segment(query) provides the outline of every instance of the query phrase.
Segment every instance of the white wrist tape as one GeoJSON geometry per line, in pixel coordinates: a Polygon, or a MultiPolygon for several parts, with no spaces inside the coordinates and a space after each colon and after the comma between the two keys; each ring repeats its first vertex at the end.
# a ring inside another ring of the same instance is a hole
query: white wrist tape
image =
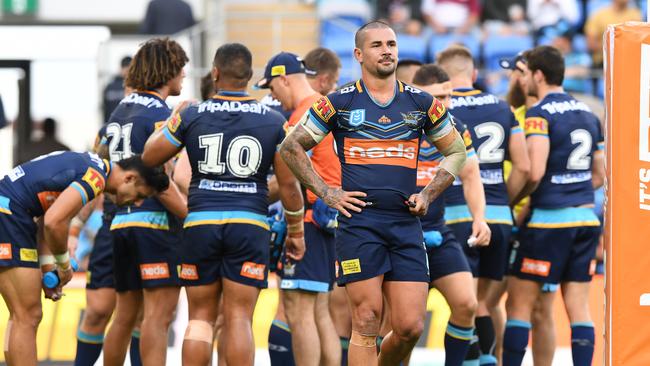
{"type": "Polygon", "coordinates": [[[68,263],[70,262],[70,256],[68,251],[66,250],[67,251],[63,254],[56,254],[52,256],[55,258],[56,265],[68,263]]]}
{"type": "Polygon", "coordinates": [[[283,207],[284,213],[287,216],[295,216],[293,217],[299,216],[303,216],[304,214],[304,207],[298,210],[294,211],[287,210],[287,209],[283,207]]]}
{"type": "Polygon", "coordinates": [[[37,258],[39,258],[39,264],[40,266],[49,265],[53,265],[56,263],[55,258],[53,255],[41,255],[37,258]]]}

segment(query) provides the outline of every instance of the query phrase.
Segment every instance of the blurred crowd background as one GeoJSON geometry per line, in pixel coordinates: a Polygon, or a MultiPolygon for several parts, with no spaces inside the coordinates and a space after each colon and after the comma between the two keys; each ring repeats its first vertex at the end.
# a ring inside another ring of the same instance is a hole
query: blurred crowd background
{"type": "MultiPolygon", "coordinates": [[[[0,173],[17,163],[32,158],[37,151],[30,151],[30,144],[52,137],[74,150],[84,150],[92,144],[95,133],[123,95],[121,74],[138,45],[153,36],[168,35],[181,43],[190,57],[182,98],[198,98],[201,77],[209,71],[214,51],[221,43],[237,41],[246,44],[253,52],[256,77],[260,76],[267,59],[282,50],[302,55],[319,45],[330,48],[340,57],[342,65],[339,81],[340,86],[359,77],[360,69],[352,54],[354,33],[359,26],[372,19],[384,19],[398,32],[399,59],[403,64],[435,62],[437,53],[452,44],[463,44],[471,50],[480,71],[476,87],[504,97],[508,91],[507,71],[500,67],[499,61],[538,44],[552,44],[564,54],[566,62],[565,89],[587,103],[602,116],[603,78],[602,38],[607,24],[645,20],[647,1],[637,0],[257,0],[68,0],[3,0],[1,4],[0,35],[3,50],[0,54],[0,157],[0,173]],[[13,125],[11,132],[3,131],[3,127],[13,125]]],[[[263,98],[263,93],[252,91],[256,97],[263,98]]]]}

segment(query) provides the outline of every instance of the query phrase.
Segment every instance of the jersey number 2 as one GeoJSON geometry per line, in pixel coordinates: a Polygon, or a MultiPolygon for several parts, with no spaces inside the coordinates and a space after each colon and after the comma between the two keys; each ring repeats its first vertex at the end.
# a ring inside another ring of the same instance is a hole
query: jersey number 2
{"type": "Polygon", "coordinates": [[[262,152],[261,145],[258,140],[251,136],[239,136],[235,138],[229,143],[226,155],[226,163],[221,161],[223,138],[223,133],[219,133],[199,136],[199,143],[200,147],[206,149],[204,160],[198,162],[198,171],[204,174],[213,174],[220,175],[225,173],[227,168],[232,175],[239,178],[245,178],[250,176],[256,174],[261,162],[262,156],[262,152]]]}
{"type": "Polygon", "coordinates": [[[590,169],[591,161],[590,155],[592,147],[592,137],[590,133],[583,129],[572,130],[570,134],[572,144],[578,144],[570,154],[567,163],[567,169],[572,170],[586,170],[590,169]]]}
{"type": "Polygon", "coordinates": [[[488,139],[478,147],[477,152],[480,163],[498,163],[503,162],[505,155],[505,150],[501,147],[505,139],[505,133],[503,128],[499,123],[493,122],[488,122],[477,125],[473,128],[478,138],[488,137],[488,139]]]}

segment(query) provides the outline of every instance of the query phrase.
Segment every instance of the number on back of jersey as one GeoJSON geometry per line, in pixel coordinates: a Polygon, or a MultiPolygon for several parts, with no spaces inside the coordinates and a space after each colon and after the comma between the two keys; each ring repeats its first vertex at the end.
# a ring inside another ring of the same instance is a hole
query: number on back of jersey
{"type": "Polygon", "coordinates": [[[198,162],[198,169],[200,173],[219,175],[226,173],[226,169],[234,176],[240,178],[246,178],[257,173],[262,160],[262,149],[261,145],[257,139],[251,136],[239,136],[235,138],[230,142],[226,151],[225,162],[222,161],[222,156],[223,133],[219,133],[199,136],[199,145],[202,149],[206,149],[204,160],[198,162]]]}

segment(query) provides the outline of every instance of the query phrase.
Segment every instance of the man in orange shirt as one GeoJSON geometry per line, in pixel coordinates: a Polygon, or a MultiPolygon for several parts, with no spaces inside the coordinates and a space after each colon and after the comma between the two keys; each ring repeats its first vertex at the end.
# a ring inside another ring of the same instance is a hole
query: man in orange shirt
{"type": "MultiPolygon", "coordinates": [[[[335,278],[335,256],[334,231],[336,224],[336,211],[328,207],[310,191],[306,191],[307,201],[306,211],[304,215],[307,250],[304,258],[298,264],[283,258],[282,280],[279,286],[282,290],[281,299],[291,335],[294,360],[296,365],[339,365],[341,356],[337,333],[330,317],[326,301],[322,301],[332,289],[335,278]]],[[[297,124],[321,95],[313,89],[307,79],[307,74],[316,75],[315,71],[306,69],[301,58],[294,54],[282,52],[272,58],[267,64],[263,79],[257,83],[257,88],[270,88],[273,97],[281,103],[284,109],[293,111],[289,119],[287,128],[291,128],[297,124]]],[[[311,150],[311,161],[314,168],[329,185],[340,186],[340,164],[335,154],[333,138],[328,135],[329,141],[325,141],[311,150]]],[[[276,327],[282,320],[282,315],[280,310],[276,320],[276,327]]],[[[285,210],[285,214],[295,214],[285,210]]],[[[277,361],[286,364],[287,360],[277,361]]],[[[303,215],[301,211],[295,215],[303,215]]]]}

